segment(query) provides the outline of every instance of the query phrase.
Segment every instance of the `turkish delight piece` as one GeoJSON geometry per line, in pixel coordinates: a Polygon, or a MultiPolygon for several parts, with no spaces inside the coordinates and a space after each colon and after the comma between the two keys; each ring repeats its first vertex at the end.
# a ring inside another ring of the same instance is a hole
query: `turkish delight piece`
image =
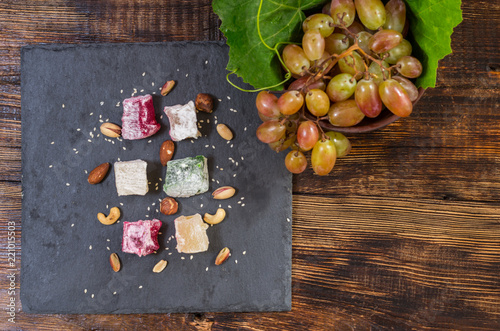
{"type": "Polygon", "coordinates": [[[177,141],[183,140],[188,138],[192,138],[197,139],[201,134],[198,130],[196,112],[195,107],[193,101],[189,101],[186,105],[180,105],[168,106],[164,108],[164,113],[168,116],[170,125],[170,129],[169,133],[172,140],[177,141]]]}
{"type": "Polygon", "coordinates": [[[148,95],[134,97],[126,99],[123,102],[122,131],[121,132],[123,139],[132,140],[140,139],[148,137],[159,131],[161,125],[156,122],[155,113],[152,96],[148,94],[148,95]]]}
{"type": "Polygon", "coordinates": [[[131,195],[144,195],[149,191],[146,168],[147,170],[147,162],[139,159],[135,160],[129,161],[120,161],[114,163],[115,181],[118,196],[131,195]]]}
{"type": "Polygon", "coordinates": [[[174,220],[175,228],[175,235],[177,243],[176,249],[180,253],[195,253],[208,251],[209,241],[206,231],[208,227],[208,224],[204,223],[199,213],[191,216],[180,216],[174,220]]]}
{"type": "Polygon", "coordinates": [[[188,157],[181,159],[171,160],[167,162],[167,167],[164,187],[163,187],[166,194],[172,197],[188,197],[208,191],[209,187],[209,179],[207,163],[207,160],[203,155],[192,157],[188,157]]]}
{"type": "Polygon", "coordinates": [[[151,220],[140,220],[136,222],[123,222],[122,252],[136,254],[139,256],[145,256],[159,249],[158,239],[157,238],[162,222],[157,219],[151,220]]]}

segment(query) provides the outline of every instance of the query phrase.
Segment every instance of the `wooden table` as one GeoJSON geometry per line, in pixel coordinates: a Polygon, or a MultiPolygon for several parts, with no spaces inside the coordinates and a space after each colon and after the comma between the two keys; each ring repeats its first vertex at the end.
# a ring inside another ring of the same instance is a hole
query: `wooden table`
{"type": "Polygon", "coordinates": [[[231,313],[111,315],[29,315],[22,312],[19,294],[21,247],[21,165],[20,46],[37,43],[74,43],[141,42],[185,40],[220,40],[224,37],[218,29],[219,22],[208,0],[117,0],[111,1],[3,0],[0,4],[0,301],[0,330],[169,329],[173,330],[218,329],[286,330],[449,329],[498,330],[500,326],[500,66],[499,32],[500,4],[494,1],[464,0],[462,5],[464,20],[455,30],[452,40],[453,54],[441,61],[436,88],[428,90],[411,116],[375,133],[352,136],[353,150],[349,157],[339,160],[333,173],[326,177],[314,176],[310,170],[294,178],[293,221],[293,304],[291,312],[273,313],[231,313]],[[14,277],[10,278],[9,252],[15,252],[14,277]],[[9,302],[13,299],[15,324],[8,320],[9,302]]]}

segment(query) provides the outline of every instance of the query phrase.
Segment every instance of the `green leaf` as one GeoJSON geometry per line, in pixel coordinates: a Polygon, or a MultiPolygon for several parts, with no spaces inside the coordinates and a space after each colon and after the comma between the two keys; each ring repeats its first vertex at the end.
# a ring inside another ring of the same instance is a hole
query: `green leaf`
{"type": "Polygon", "coordinates": [[[424,69],[422,75],[416,80],[416,85],[424,88],[435,87],[437,75],[438,61],[452,52],[451,45],[451,37],[453,30],[462,20],[461,0],[405,0],[407,7],[407,14],[410,21],[410,28],[411,34],[415,42],[411,42],[415,46],[413,54],[421,61],[424,69]]]}
{"type": "Polygon", "coordinates": [[[224,34],[230,47],[227,70],[233,71],[247,83],[251,84],[256,89],[272,86],[280,83],[283,79],[283,72],[276,54],[272,49],[280,42],[300,40],[302,22],[305,18],[304,10],[310,9],[322,4],[326,0],[288,0],[262,1],[262,7],[260,13],[260,24],[261,40],[258,33],[257,18],[260,2],[259,0],[214,0],[212,5],[215,13],[219,16],[222,22],[220,29],[224,34]]]}
{"type": "MultiPolygon", "coordinates": [[[[257,89],[277,85],[280,90],[280,83],[283,78],[283,71],[274,48],[279,43],[300,41],[301,32],[301,23],[305,17],[304,10],[321,7],[326,1],[322,0],[214,0],[213,5],[214,12],[218,15],[222,22],[220,29],[224,34],[230,47],[227,70],[234,72],[245,81],[257,89]],[[261,4],[260,19],[257,19],[261,4]],[[261,39],[258,32],[260,26],[261,39]]],[[[405,0],[410,24],[410,36],[414,49],[414,55],[421,60],[424,68],[423,74],[417,80],[417,86],[424,87],[435,87],[439,60],[451,53],[451,36],[454,27],[462,21],[461,0],[405,0]]]]}

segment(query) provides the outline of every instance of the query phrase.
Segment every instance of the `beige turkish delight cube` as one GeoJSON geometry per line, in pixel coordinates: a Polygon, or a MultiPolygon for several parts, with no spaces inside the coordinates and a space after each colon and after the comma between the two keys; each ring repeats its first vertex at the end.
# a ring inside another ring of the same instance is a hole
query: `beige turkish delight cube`
{"type": "Polygon", "coordinates": [[[114,162],[115,181],[117,192],[119,196],[130,195],[144,195],[148,192],[147,167],[147,162],[139,159],[138,160],[114,162]]]}
{"type": "Polygon", "coordinates": [[[179,253],[195,253],[208,251],[209,241],[206,231],[209,226],[205,223],[203,221],[200,214],[196,214],[191,216],[180,216],[174,220],[177,244],[176,248],[179,253]]]}

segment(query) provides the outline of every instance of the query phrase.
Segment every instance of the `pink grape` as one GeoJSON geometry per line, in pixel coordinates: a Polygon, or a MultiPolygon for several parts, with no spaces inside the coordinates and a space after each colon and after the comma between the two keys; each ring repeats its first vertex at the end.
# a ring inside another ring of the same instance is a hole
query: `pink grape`
{"type": "Polygon", "coordinates": [[[373,35],[370,39],[368,43],[369,46],[372,51],[378,54],[387,52],[397,46],[403,39],[402,34],[394,30],[380,30],[373,35]]]}
{"type": "Polygon", "coordinates": [[[384,25],[383,24],[384,29],[390,29],[395,30],[401,33],[404,29],[406,18],[406,7],[404,1],[400,0],[391,0],[385,5],[386,13],[386,21],[384,25]]]}
{"type": "Polygon", "coordinates": [[[388,79],[379,84],[379,94],[384,105],[393,113],[398,116],[402,117],[406,117],[410,115],[412,111],[412,103],[407,93],[401,85],[396,80],[392,79],[388,79]]]}
{"type": "Polygon", "coordinates": [[[311,121],[303,121],[299,126],[297,132],[297,144],[303,151],[307,151],[312,149],[317,141],[319,137],[319,131],[315,123],[311,121]]]}
{"type": "Polygon", "coordinates": [[[379,95],[378,88],[377,84],[373,80],[369,80],[363,79],[358,82],[355,93],[355,99],[356,103],[365,116],[372,118],[377,117],[383,109],[382,101],[379,95]]]}
{"type": "Polygon", "coordinates": [[[279,116],[280,112],[277,104],[278,98],[277,96],[273,94],[268,91],[260,91],[256,98],[256,106],[259,113],[269,118],[275,118],[279,116]]]}
{"type": "Polygon", "coordinates": [[[272,143],[277,141],[282,138],[286,131],[286,127],[277,120],[273,120],[262,123],[258,128],[256,132],[257,138],[261,141],[265,143],[272,143]]]}
{"type": "Polygon", "coordinates": [[[308,59],[312,61],[320,59],[324,52],[325,48],[325,40],[319,31],[319,29],[310,29],[304,33],[302,40],[302,45],[304,52],[308,59]]]}
{"type": "Polygon", "coordinates": [[[396,64],[396,68],[399,73],[404,76],[408,78],[416,78],[420,76],[422,72],[423,68],[422,65],[419,60],[414,57],[410,56],[404,56],[398,60],[396,64]]]}
{"type": "Polygon", "coordinates": [[[414,84],[409,80],[408,79],[401,76],[393,76],[392,78],[400,83],[401,85],[407,93],[409,97],[411,102],[413,102],[417,100],[419,94],[418,90],[414,84]]]}

